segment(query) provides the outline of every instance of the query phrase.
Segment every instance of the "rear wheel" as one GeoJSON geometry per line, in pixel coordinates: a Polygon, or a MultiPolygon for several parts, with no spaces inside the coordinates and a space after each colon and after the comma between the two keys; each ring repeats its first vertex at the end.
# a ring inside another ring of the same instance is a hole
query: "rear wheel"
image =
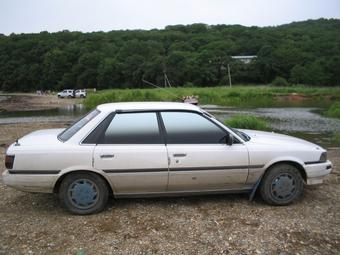
{"type": "Polygon", "coordinates": [[[109,193],[107,185],[103,179],[96,174],[92,173],[74,173],[65,177],[60,186],[59,191],[59,198],[64,207],[71,212],[75,214],[83,214],[81,215],[97,213],[103,210],[107,204],[108,198],[109,193]]]}
{"type": "Polygon", "coordinates": [[[292,165],[286,164],[279,164],[272,167],[267,172],[263,177],[260,189],[261,196],[268,204],[275,205],[287,205],[293,202],[298,199],[301,195],[303,191],[303,180],[301,175],[298,169],[292,165]]]}

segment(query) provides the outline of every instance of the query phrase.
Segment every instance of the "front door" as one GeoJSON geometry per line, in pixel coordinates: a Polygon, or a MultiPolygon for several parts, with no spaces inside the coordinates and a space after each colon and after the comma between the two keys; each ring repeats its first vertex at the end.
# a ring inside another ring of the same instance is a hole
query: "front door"
{"type": "Polygon", "coordinates": [[[226,131],[203,115],[191,112],[162,112],[161,114],[166,132],[166,138],[169,160],[170,158],[169,173],[169,178],[168,191],[205,191],[214,190],[237,189],[244,187],[248,174],[248,152],[245,145],[237,142],[230,146],[225,143],[226,131]]]}
{"type": "Polygon", "coordinates": [[[94,167],[102,170],[107,173],[114,187],[114,193],[118,195],[141,193],[165,192],[168,179],[168,161],[166,148],[162,136],[161,137],[156,113],[152,112],[138,112],[136,113],[116,113],[108,125],[99,139],[99,141],[94,150],[94,167]]]}

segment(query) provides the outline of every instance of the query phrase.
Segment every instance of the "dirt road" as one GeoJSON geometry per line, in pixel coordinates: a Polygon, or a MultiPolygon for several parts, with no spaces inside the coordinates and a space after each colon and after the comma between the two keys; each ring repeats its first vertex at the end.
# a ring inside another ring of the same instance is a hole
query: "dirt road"
{"type": "MultiPolygon", "coordinates": [[[[335,166],[335,170],[327,179],[324,185],[313,187],[307,187],[302,198],[294,205],[283,207],[272,207],[264,204],[258,196],[253,202],[249,202],[247,195],[221,195],[179,198],[110,200],[107,210],[100,214],[88,216],[77,216],[71,215],[60,207],[56,196],[51,194],[32,194],[20,192],[4,186],[0,180],[0,254],[75,254],[83,252],[87,254],[340,254],[340,150],[329,151],[329,156],[335,166]]],[[[0,125],[0,143],[5,144],[13,141],[16,137],[37,129],[59,127],[63,124],[19,124],[14,126],[0,125]]],[[[5,148],[1,147],[0,172],[3,172],[3,161],[5,148]]]]}
{"type": "MultiPolygon", "coordinates": [[[[77,99],[73,98],[69,99],[70,98],[60,99],[55,95],[39,95],[27,93],[22,94],[6,94],[6,99],[0,102],[0,111],[21,111],[38,110],[49,109],[58,107],[66,105],[81,103],[82,99],[77,98],[77,99]]],[[[0,96],[4,96],[1,93],[0,96]]]]}

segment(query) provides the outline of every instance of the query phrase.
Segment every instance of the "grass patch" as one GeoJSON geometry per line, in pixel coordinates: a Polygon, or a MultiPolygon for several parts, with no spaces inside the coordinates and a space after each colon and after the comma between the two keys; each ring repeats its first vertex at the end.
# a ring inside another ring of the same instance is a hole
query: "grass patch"
{"type": "Polygon", "coordinates": [[[254,116],[246,115],[236,115],[231,118],[225,121],[225,124],[228,126],[235,128],[245,129],[260,130],[270,130],[270,128],[268,124],[265,120],[254,116]]]}
{"type": "Polygon", "coordinates": [[[335,142],[340,143],[340,133],[334,133],[331,138],[333,142],[335,142]]]}
{"type": "Polygon", "coordinates": [[[336,118],[340,118],[340,102],[335,102],[335,104],[334,102],[326,112],[326,115],[330,117],[336,118]]]}
{"type": "Polygon", "coordinates": [[[305,96],[321,103],[325,103],[325,97],[327,97],[331,100],[340,100],[340,88],[332,88],[322,87],[317,88],[313,87],[281,87],[259,86],[235,86],[231,88],[225,87],[187,87],[160,89],[115,89],[99,91],[98,93],[88,95],[84,102],[87,108],[93,108],[99,104],[113,102],[142,101],[180,101],[183,96],[194,95],[199,96],[199,104],[211,104],[224,106],[247,107],[264,107],[279,106],[285,102],[279,102],[278,97],[295,93],[305,96]]]}

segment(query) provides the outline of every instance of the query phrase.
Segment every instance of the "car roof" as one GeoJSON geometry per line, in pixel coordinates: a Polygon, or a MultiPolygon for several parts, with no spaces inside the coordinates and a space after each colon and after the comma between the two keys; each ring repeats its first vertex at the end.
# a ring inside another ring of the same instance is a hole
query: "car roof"
{"type": "Polygon", "coordinates": [[[120,111],[149,110],[182,110],[191,111],[202,112],[202,109],[194,105],[187,103],[165,102],[123,102],[121,103],[110,103],[99,105],[98,104],[97,109],[104,112],[120,111]]]}

